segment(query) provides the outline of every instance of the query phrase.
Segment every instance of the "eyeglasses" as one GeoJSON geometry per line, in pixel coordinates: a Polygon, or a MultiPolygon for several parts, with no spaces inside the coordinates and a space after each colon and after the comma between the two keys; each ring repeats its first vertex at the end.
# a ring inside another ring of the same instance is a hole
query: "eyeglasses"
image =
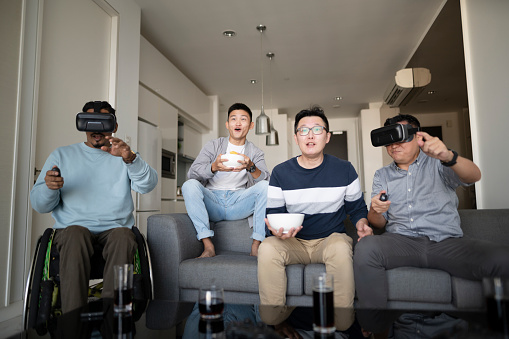
{"type": "Polygon", "coordinates": [[[312,131],[314,135],[318,135],[322,134],[323,130],[326,130],[326,127],[322,126],[315,126],[311,128],[307,127],[301,127],[296,130],[299,132],[299,135],[304,136],[308,135],[310,131],[312,131]]]}

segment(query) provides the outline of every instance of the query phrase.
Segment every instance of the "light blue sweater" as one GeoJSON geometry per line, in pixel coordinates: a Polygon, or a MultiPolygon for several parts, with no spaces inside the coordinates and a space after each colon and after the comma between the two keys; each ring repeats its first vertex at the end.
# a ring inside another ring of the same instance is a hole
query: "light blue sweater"
{"type": "Polygon", "coordinates": [[[147,164],[138,154],[135,160],[130,164],[126,164],[121,157],[115,157],[104,151],[89,147],[84,142],[58,148],[50,154],[30,194],[32,206],[39,213],[51,213],[55,221],[54,228],[64,228],[71,225],[78,225],[86,227],[94,233],[99,233],[115,227],[132,227],[134,223],[133,211],[134,207],[131,193],[131,189],[140,193],[149,193],[156,185],[158,180],[156,171],[147,164]],[[64,181],[63,187],[58,190],[52,190],[47,187],[44,179],[47,171],[55,165],[59,167],[64,181]]]}

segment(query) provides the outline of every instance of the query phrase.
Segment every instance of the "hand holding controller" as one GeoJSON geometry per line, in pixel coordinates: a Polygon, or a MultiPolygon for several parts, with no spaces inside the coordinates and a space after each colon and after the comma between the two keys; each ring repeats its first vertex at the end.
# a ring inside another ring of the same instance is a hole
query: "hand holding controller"
{"type": "Polygon", "coordinates": [[[382,214],[388,211],[389,208],[391,203],[388,199],[388,197],[387,193],[383,190],[378,194],[373,196],[371,200],[370,214],[372,210],[374,212],[377,214],[382,214]]]}
{"type": "Polygon", "coordinates": [[[44,179],[46,184],[49,189],[53,190],[57,190],[63,187],[64,184],[64,180],[62,176],[61,178],[61,173],[60,169],[56,166],[53,166],[51,169],[46,172],[46,175],[44,179]]]}

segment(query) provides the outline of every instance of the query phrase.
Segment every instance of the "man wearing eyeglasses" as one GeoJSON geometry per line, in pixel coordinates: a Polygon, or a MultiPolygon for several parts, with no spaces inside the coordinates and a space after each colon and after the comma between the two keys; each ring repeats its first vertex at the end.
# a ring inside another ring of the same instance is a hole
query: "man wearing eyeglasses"
{"type": "Polygon", "coordinates": [[[293,264],[325,263],[327,273],[334,275],[334,304],[336,308],[342,308],[344,312],[336,312],[335,327],[340,330],[345,330],[350,327],[354,319],[353,307],[354,293],[354,282],[352,260],[352,240],[345,232],[344,221],[348,215],[356,227],[359,239],[372,234],[372,229],[368,226],[366,206],[357,173],[350,162],[336,158],[323,152],[330,139],[328,120],[321,108],[315,106],[307,110],[303,110],[296,115],[294,139],[303,154],[277,165],[274,169],[269,182],[267,205],[267,214],[276,213],[301,213],[305,215],[303,225],[292,229],[287,233],[283,233],[283,229],[274,229],[266,219],[267,228],[273,236],[267,237],[260,245],[258,259],[258,277],[261,305],[274,305],[279,307],[263,307],[260,311],[263,322],[273,325],[279,325],[288,317],[293,309],[285,307],[287,282],[285,266],[293,264]]]}

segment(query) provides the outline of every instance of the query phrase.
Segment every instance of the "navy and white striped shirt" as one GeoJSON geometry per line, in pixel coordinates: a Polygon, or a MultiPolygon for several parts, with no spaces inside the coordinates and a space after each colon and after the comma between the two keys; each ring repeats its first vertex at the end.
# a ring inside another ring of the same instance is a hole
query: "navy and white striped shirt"
{"type": "Polygon", "coordinates": [[[296,156],[276,166],[273,171],[269,183],[266,213],[305,213],[303,227],[296,237],[307,240],[323,238],[335,232],[345,233],[344,221],[348,213],[354,226],[360,218],[367,218],[367,208],[363,198],[358,175],[350,162],[342,160],[330,155],[324,154],[323,162],[318,167],[311,169],[305,169],[298,164],[296,156]]]}

